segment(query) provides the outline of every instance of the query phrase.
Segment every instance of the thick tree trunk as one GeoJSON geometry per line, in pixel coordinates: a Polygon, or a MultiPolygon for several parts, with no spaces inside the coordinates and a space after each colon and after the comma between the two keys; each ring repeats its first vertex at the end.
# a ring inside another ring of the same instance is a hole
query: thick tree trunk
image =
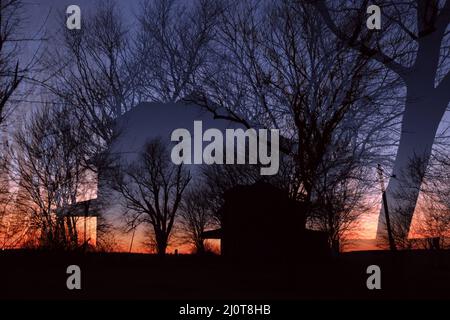
{"type": "MultiPolygon", "coordinates": [[[[383,64],[401,77],[405,82],[407,90],[407,98],[402,125],[402,132],[393,171],[397,178],[391,178],[386,193],[388,200],[389,211],[396,222],[401,213],[403,220],[406,236],[409,229],[417,200],[422,179],[415,179],[407,174],[409,164],[412,159],[419,157],[423,160],[422,164],[427,166],[437,129],[450,99],[450,73],[444,76],[439,86],[435,89],[435,84],[445,33],[450,22],[450,0],[446,1],[444,6],[440,6],[440,2],[436,0],[426,1],[417,1],[417,35],[413,35],[418,45],[417,53],[414,63],[410,66],[403,65],[379,49],[380,42],[374,48],[362,41],[356,41],[354,35],[349,35],[335,24],[325,1],[313,1],[330,30],[351,47],[383,64]],[[399,192],[404,200],[398,201],[394,198],[399,192]],[[402,180],[406,186],[402,187],[402,180]]],[[[379,241],[386,238],[386,227],[384,223],[384,213],[382,209],[379,219],[377,237],[379,241]]],[[[399,16],[390,20],[395,23],[402,20],[399,16]]],[[[394,51],[402,49],[398,47],[394,51]]]]}
{"type": "Polygon", "coordinates": [[[205,253],[205,249],[204,240],[200,239],[197,242],[195,248],[196,246],[196,253],[200,255],[206,254],[205,253]]]}
{"type": "Polygon", "coordinates": [[[168,243],[168,237],[162,232],[160,231],[156,232],[155,230],[156,244],[157,256],[165,256],[166,254],[167,247],[168,243]]]}
{"type": "MultiPolygon", "coordinates": [[[[419,176],[411,174],[410,166],[413,160],[418,160],[422,161],[422,165],[426,167],[428,163],[436,133],[439,125],[447,107],[448,101],[443,95],[438,93],[434,88],[426,85],[419,79],[413,79],[407,85],[407,98],[402,123],[400,141],[391,178],[386,191],[389,212],[391,219],[391,225],[397,238],[400,237],[407,237],[417,201],[422,180],[419,176]]],[[[385,222],[385,215],[382,207],[379,217],[377,236],[378,243],[385,242],[387,238],[387,230],[385,222]]]]}

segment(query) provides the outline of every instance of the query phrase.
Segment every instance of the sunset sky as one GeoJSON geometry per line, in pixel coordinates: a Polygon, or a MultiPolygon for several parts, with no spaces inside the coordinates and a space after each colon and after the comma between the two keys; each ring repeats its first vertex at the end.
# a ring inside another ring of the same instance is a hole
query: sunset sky
{"type": "MultiPolygon", "coordinates": [[[[65,15],[65,8],[71,4],[76,4],[81,7],[81,15],[89,15],[91,11],[95,8],[97,2],[89,0],[80,0],[75,3],[71,1],[47,0],[36,0],[28,7],[27,16],[29,21],[25,26],[30,30],[49,35],[47,44],[51,49],[52,43],[52,32],[61,27],[60,21],[64,21],[65,15]],[[45,28],[36,30],[36,26],[44,25],[45,22],[45,28]]],[[[358,239],[375,239],[381,203],[381,193],[372,195],[373,200],[369,200],[374,203],[369,212],[365,213],[361,218],[359,222],[359,231],[357,235],[351,235],[351,238],[358,239]]],[[[130,0],[117,2],[121,11],[126,19],[127,26],[132,29],[136,26],[136,15],[139,9],[139,0],[130,0]]],[[[161,134],[165,128],[170,126],[179,127],[178,119],[174,119],[172,114],[168,114],[166,120],[160,119],[152,125],[148,123],[148,129],[152,131],[152,135],[161,134]]],[[[19,107],[16,117],[19,123],[22,119],[22,115],[32,108],[36,101],[42,100],[38,92],[34,92],[27,102],[23,102],[19,107]]],[[[133,251],[138,252],[144,251],[144,243],[146,238],[144,230],[140,227],[134,238],[133,251]]],[[[420,199],[419,204],[416,208],[411,229],[410,237],[414,238],[422,236],[416,230],[420,215],[420,199]]],[[[132,234],[118,235],[120,246],[123,250],[127,251],[131,240],[132,234]]],[[[445,131],[448,125],[448,113],[441,124],[439,132],[441,133],[445,131]]],[[[26,56],[33,53],[36,48],[34,44],[30,44],[27,51],[23,53],[26,56]]],[[[180,247],[174,245],[168,250],[170,251],[176,248],[181,252],[187,251],[186,246],[180,247]]],[[[97,197],[95,195],[84,195],[79,198],[83,200],[97,197]]],[[[90,192],[96,189],[90,187],[85,190],[90,192]]]]}

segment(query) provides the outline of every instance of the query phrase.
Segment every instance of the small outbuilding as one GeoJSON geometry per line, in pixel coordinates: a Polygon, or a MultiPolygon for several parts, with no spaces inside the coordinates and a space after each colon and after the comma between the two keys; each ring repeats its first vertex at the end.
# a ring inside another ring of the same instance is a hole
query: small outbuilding
{"type": "Polygon", "coordinates": [[[259,182],[252,185],[235,187],[225,193],[225,201],[220,213],[222,217],[222,228],[208,231],[203,234],[204,239],[221,239],[221,254],[225,257],[235,260],[245,260],[258,261],[262,259],[283,262],[301,261],[305,258],[328,256],[330,252],[326,233],[307,229],[305,213],[301,203],[290,199],[286,192],[268,183],[259,182]]]}

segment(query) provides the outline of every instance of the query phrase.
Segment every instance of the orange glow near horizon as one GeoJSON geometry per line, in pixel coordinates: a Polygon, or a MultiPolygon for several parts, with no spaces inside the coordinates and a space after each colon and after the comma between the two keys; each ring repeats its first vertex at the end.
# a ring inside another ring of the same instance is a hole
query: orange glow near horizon
{"type": "Polygon", "coordinates": [[[360,219],[358,223],[358,231],[356,235],[349,236],[349,239],[375,239],[377,230],[379,213],[381,209],[381,204],[377,204],[372,207],[369,211],[361,215],[360,219]]]}
{"type": "MultiPolygon", "coordinates": [[[[189,254],[193,253],[193,246],[189,244],[182,244],[178,245],[172,244],[167,247],[166,254],[175,254],[176,249],[179,254],[189,254]]],[[[131,253],[145,254],[149,254],[154,253],[149,246],[142,242],[136,243],[136,245],[132,247],[131,253]]],[[[211,252],[218,254],[220,253],[220,242],[218,241],[207,240],[207,246],[211,252]]],[[[118,252],[129,252],[129,249],[121,248],[121,251],[118,247],[118,252]]]]}
{"type": "MultiPolygon", "coordinates": [[[[433,199],[426,199],[422,193],[420,193],[417,202],[411,223],[408,238],[411,239],[420,239],[439,236],[450,237],[450,230],[442,231],[439,235],[439,227],[438,222],[433,223],[433,219],[430,219],[430,214],[435,217],[440,214],[445,215],[449,209],[439,206],[438,201],[433,201],[433,199]]],[[[359,231],[358,235],[353,234],[347,238],[350,240],[358,240],[348,246],[345,251],[374,250],[378,250],[375,243],[379,214],[381,207],[381,198],[380,203],[372,208],[369,212],[362,215],[359,222],[359,231]]]]}
{"type": "MultiPolygon", "coordinates": [[[[375,250],[380,249],[376,247],[375,241],[378,223],[378,218],[381,207],[381,195],[378,200],[376,196],[372,196],[368,201],[373,204],[368,211],[361,215],[358,221],[353,229],[349,231],[346,238],[350,244],[345,246],[344,251],[375,250]]],[[[427,203],[422,194],[420,194],[411,224],[409,238],[423,238],[437,236],[427,229],[425,232],[423,226],[426,219],[427,203]]],[[[147,241],[147,233],[141,228],[139,228],[135,235],[131,249],[131,253],[153,253],[147,241]]],[[[118,252],[130,252],[130,247],[132,235],[131,233],[126,234],[118,233],[113,236],[117,239],[113,247],[113,251],[118,252]]],[[[188,254],[193,252],[193,247],[188,244],[184,244],[174,241],[167,247],[167,254],[173,254],[176,249],[179,254],[188,254]]],[[[213,252],[220,253],[220,242],[208,240],[209,247],[213,252]]],[[[90,224],[88,225],[89,234],[95,233],[90,224]]],[[[19,248],[22,242],[16,242],[12,247],[19,248]]],[[[450,237],[450,231],[444,235],[450,237]]],[[[433,213],[438,210],[434,206],[433,213]]],[[[76,227],[84,228],[84,224],[76,227]]],[[[97,237],[92,236],[93,240],[97,237]]]]}

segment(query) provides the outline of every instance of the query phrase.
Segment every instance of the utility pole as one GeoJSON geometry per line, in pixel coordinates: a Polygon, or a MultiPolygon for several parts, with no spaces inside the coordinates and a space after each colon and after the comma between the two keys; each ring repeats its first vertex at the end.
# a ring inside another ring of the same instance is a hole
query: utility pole
{"type": "Polygon", "coordinates": [[[132,248],[134,239],[137,226],[133,226],[133,231],[130,245],[129,249],[129,253],[131,253],[132,252],[132,248]]]}
{"type": "Polygon", "coordinates": [[[383,170],[380,164],[378,164],[377,170],[378,172],[380,184],[381,185],[382,195],[383,206],[385,215],[385,220],[387,229],[388,239],[391,252],[392,251],[396,251],[396,247],[391,228],[390,219],[387,200],[385,187],[384,184],[383,170]]]}

